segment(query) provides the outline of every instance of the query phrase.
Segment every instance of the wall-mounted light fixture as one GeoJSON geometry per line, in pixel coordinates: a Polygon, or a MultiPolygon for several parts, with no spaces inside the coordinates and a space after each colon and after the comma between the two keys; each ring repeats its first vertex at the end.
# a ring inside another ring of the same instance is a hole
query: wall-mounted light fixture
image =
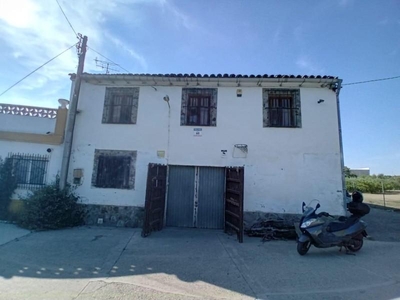
{"type": "Polygon", "coordinates": [[[168,95],[167,95],[163,97],[163,99],[166,103],[167,102],[169,109],[170,107],[170,105],[169,100],[170,100],[168,95]]]}
{"type": "Polygon", "coordinates": [[[319,104],[324,102],[326,100],[322,99],[320,99],[316,102],[319,104]]]}

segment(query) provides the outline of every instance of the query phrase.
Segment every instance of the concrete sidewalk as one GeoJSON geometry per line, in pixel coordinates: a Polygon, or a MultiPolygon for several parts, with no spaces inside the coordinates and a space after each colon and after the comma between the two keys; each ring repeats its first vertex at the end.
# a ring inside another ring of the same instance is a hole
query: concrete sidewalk
{"type": "Polygon", "coordinates": [[[0,222],[0,245],[2,245],[14,240],[22,237],[27,235],[31,232],[29,231],[21,228],[13,224],[6,223],[2,222],[0,222]]]}
{"type": "Polygon", "coordinates": [[[322,249],[311,248],[307,256],[298,256],[295,241],[271,241],[263,244],[259,238],[245,238],[243,245],[238,243],[235,236],[225,235],[223,231],[167,228],[146,238],[140,237],[140,229],[88,227],[33,233],[23,238],[0,246],[0,299],[200,299],[392,299],[400,296],[400,242],[372,241],[366,240],[363,248],[355,257],[338,252],[338,248],[322,249]]]}

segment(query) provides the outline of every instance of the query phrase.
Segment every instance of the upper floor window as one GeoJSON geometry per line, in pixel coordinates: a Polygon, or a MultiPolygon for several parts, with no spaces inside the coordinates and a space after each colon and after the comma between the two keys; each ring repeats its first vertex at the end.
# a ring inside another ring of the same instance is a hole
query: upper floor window
{"type": "Polygon", "coordinates": [[[263,127],[301,127],[301,114],[300,91],[297,89],[263,89],[263,127]]]}
{"type": "Polygon", "coordinates": [[[182,91],[181,121],[181,125],[204,126],[216,126],[217,110],[217,89],[209,88],[183,88],[182,91]]]}
{"type": "Polygon", "coordinates": [[[45,155],[18,154],[10,154],[9,158],[12,160],[12,169],[18,185],[18,188],[25,189],[36,189],[41,187],[45,185],[46,181],[47,168],[49,160],[49,157],[45,155]]]}
{"type": "Polygon", "coordinates": [[[106,91],[104,105],[102,123],[119,124],[136,124],[137,118],[138,104],[139,92],[139,88],[125,88],[121,87],[117,88],[108,88],[107,86],[106,91]]]}

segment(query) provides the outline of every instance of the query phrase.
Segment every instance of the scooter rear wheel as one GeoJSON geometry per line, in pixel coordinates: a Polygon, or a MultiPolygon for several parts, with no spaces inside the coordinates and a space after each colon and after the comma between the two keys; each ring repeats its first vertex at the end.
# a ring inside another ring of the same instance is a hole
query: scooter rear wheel
{"type": "Polygon", "coordinates": [[[362,237],[353,238],[351,241],[352,244],[347,247],[350,251],[355,252],[359,251],[362,248],[363,244],[363,237],[361,236],[362,237]]]}
{"type": "Polygon", "coordinates": [[[297,242],[297,252],[301,255],[305,255],[308,251],[311,246],[311,242],[309,241],[305,241],[307,242],[297,242]]]}

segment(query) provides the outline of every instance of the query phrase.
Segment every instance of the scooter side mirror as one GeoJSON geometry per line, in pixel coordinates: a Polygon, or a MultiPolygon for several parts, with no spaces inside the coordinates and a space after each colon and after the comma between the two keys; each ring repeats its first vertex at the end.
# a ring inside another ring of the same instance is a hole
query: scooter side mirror
{"type": "Polygon", "coordinates": [[[321,207],[320,206],[319,202],[316,206],[316,207],[315,211],[316,210],[321,207]]]}
{"type": "Polygon", "coordinates": [[[304,208],[306,205],[304,201],[302,204],[302,211],[304,214],[304,208]]]}

